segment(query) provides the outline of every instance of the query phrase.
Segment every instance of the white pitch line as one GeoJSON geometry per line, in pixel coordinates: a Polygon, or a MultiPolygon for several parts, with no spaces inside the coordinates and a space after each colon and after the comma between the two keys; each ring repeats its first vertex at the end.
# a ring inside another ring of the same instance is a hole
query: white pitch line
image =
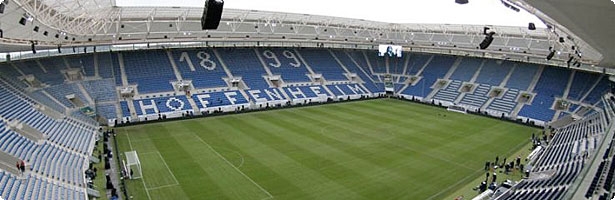
{"type": "Polygon", "coordinates": [[[170,187],[179,186],[179,184],[169,184],[171,185],[157,186],[159,187],[146,188],[146,190],[153,190],[165,188],[170,187]]]}
{"type": "MultiPolygon", "coordinates": [[[[470,175],[459,181],[453,185],[450,186],[443,190],[442,190],[438,193],[434,195],[427,199],[432,199],[437,196],[444,192],[446,192],[452,188],[453,187],[458,185],[462,182],[469,178],[474,176],[475,175],[470,175]]],[[[517,149],[526,144],[522,143],[520,143],[512,149],[511,149],[506,153],[508,154],[512,154],[512,150],[513,151],[517,149]]],[[[482,170],[478,170],[473,173],[477,173],[479,171],[484,171],[482,170]]]]}
{"type": "Polygon", "coordinates": [[[273,198],[273,195],[272,195],[266,190],[261,186],[240,170],[231,163],[224,157],[218,152],[210,145],[197,135],[192,134],[200,141],[204,144],[210,149],[219,157],[222,159],[229,165],[242,175],[261,190],[269,196],[269,198],[273,198]]]}
{"type": "MultiPolygon", "coordinates": [[[[148,190],[144,180],[144,178],[142,175],[141,180],[141,181],[143,185],[149,200],[152,200],[150,193],[149,195],[149,190],[148,190]]],[[[132,151],[133,150],[134,152],[134,149],[131,143],[130,136],[129,138],[129,133],[128,133],[125,128],[124,130],[124,134],[125,133],[128,140],[129,145],[132,151]]]]}
{"type": "MultiPolygon", "coordinates": [[[[438,160],[455,165],[461,168],[464,168],[469,170],[473,170],[475,169],[466,166],[457,162],[453,161],[449,159],[443,158],[439,156],[433,155],[420,150],[415,149],[408,146],[401,145],[394,143],[389,140],[384,139],[375,137],[362,132],[351,130],[349,131],[351,131],[358,134],[375,140],[379,140],[381,142],[389,145],[393,145],[400,148],[413,152],[417,152],[417,153],[429,156],[431,158],[438,160]]],[[[327,125],[330,126],[335,126],[333,125],[327,125]]],[[[343,128],[341,129],[345,129],[347,128],[343,128]]]]}
{"type": "Polygon", "coordinates": [[[132,151],[133,150],[134,150],[133,146],[132,145],[131,140],[128,133],[127,132],[125,128],[124,131],[124,132],[127,138],[129,145],[132,151]]]}
{"type": "Polygon", "coordinates": [[[179,181],[176,178],[173,173],[170,169],[166,162],[162,156],[159,151],[156,151],[159,157],[162,159],[163,163],[169,172],[172,176],[174,180],[176,183],[176,185],[179,185],[179,181]]]}
{"type": "Polygon", "coordinates": [[[441,194],[445,192],[448,192],[451,188],[455,187],[460,184],[467,180],[467,179],[476,177],[477,176],[473,174],[476,174],[481,171],[483,171],[482,169],[478,169],[480,170],[476,170],[472,175],[467,176],[464,178],[455,183],[456,184],[451,185],[445,189],[433,195],[429,198],[426,200],[430,200],[441,194]]]}

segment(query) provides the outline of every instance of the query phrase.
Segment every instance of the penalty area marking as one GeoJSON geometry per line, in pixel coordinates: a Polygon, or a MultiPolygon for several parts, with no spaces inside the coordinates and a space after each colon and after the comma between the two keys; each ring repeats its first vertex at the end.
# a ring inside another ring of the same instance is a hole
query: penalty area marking
{"type": "MultiPolygon", "coordinates": [[[[150,200],[152,199],[148,189],[144,181],[144,177],[142,175],[141,180],[141,181],[143,185],[148,198],[150,200]]],[[[133,150],[134,152],[134,149],[131,142],[129,134],[126,130],[125,128],[124,130],[124,134],[126,135],[129,145],[132,151],[133,150]]]]}
{"type": "Polygon", "coordinates": [[[218,146],[215,147],[218,149],[222,149],[222,150],[231,152],[239,156],[240,160],[240,163],[235,167],[240,168],[243,166],[244,162],[244,157],[240,152],[226,148],[218,146]]]}
{"type": "Polygon", "coordinates": [[[256,186],[267,195],[268,195],[268,197],[263,199],[272,199],[273,197],[273,195],[272,195],[260,185],[257,183],[244,173],[231,163],[224,157],[218,152],[210,145],[197,135],[195,134],[193,134],[196,138],[204,144],[211,150],[212,150],[214,154],[215,154],[220,158],[222,159],[229,165],[242,175],[248,180],[256,186]]]}
{"type": "MultiPolygon", "coordinates": [[[[170,184],[166,186],[170,186],[179,185],[179,182],[174,175],[174,174],[170,169],[168,165],[164,159],[159,151],[151,151],[153,152],[142,153],[139,155],[153,154],[157,154],[160,158],[168,171],[171,175],[172,177],[175,182],[174,184],[170,184]]],[[[165,187],[163,186],[159,186],[150,188],[148,189],[154,189],[160,187],[165,187]]]]}

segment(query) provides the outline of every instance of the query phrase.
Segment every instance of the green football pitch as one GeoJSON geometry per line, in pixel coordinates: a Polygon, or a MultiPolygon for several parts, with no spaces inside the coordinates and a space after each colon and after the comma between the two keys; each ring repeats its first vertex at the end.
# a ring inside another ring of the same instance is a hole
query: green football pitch
{"type": "Polygon", "coordinates": [[[442,199],[467,186],[484,174],[483,168],[485,161],[494,159],[496,155],[508,157],[528,144],[531,133],[536,129],[494,119],[466,114],[455,113],[431,106],[388,99],[379,99],[317,106],[285,109],[133,126],[116,129],[119,152],[136,150],[142,165],[143,179],[127,180],[129,194],[135,199],[316,199],[442,199]]]}

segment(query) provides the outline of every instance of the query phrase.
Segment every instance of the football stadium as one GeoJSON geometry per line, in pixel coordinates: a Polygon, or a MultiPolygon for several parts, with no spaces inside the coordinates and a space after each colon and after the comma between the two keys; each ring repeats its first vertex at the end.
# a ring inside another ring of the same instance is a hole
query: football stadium
{"type": "Polygon", "coordinates": [[[615,135],[615,48],[615,2],[607,0],[490,0],[370,1],[195,0],[175,1],[149,0],[0,0],[0,199],[93,200],[239,199],[243,200],[304,199],[535,200],[605,200],[614,199],[615,135]]]}

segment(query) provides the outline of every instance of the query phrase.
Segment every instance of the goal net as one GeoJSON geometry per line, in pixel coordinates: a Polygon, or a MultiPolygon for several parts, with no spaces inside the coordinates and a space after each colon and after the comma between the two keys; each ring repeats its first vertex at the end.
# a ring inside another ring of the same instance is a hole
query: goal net
{"type": "Polygon", "coordinates": [[[129,151],[131,152],[126,152],[124,153],[126,158],[125,169],[126,175],[131,179],[137,179],[142,178],[142,170],[140,161],[136,151],[129,151]]]}

